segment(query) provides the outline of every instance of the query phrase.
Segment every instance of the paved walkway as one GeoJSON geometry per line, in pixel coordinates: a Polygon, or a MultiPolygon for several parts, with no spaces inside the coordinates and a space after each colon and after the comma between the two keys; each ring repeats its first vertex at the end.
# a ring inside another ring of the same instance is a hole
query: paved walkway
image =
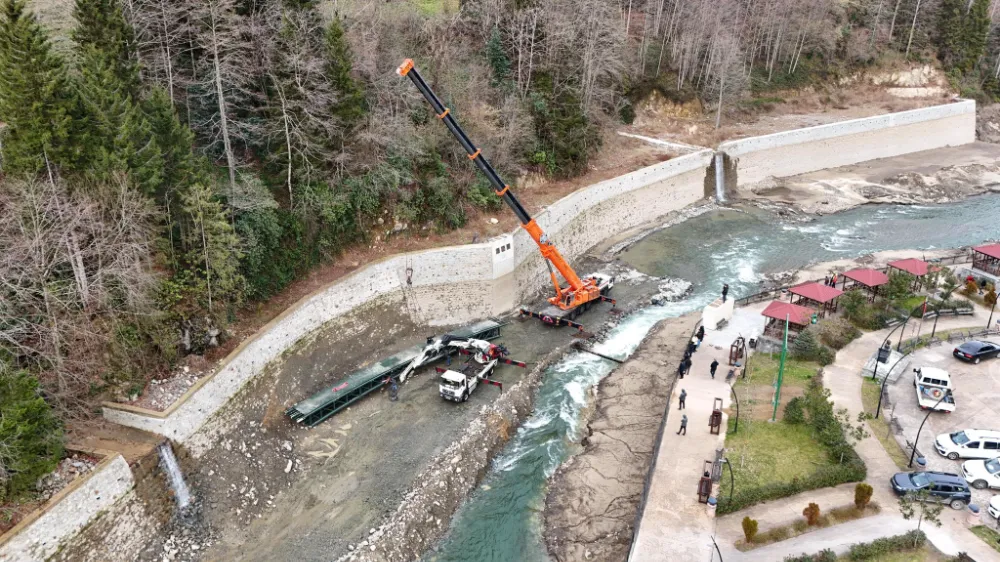
{"type": "Polygon", "coordinates": [[[725,379],[728,350],[710,346],[707,342],[694,354],[692,372],[677,382],[671,399],[666,430],[663,436],[649,490],[646,506],[638,528],[636,543],[629,561],[636,562],[662,562],[666,560],[689,561],[711,561],[714,550],[712,539],[715,520],[708,515],[706,505],[697,502],[697,485],[702,473],[705,460],[714,461],[716,449],[724,447],[726,418],[724,413],[720,435],[711,435],[708,424],[715,397],[723,398],[723,408],[729,405],[730,391],[725,379]],[[681,414],[688,414],[688,435],[677,435],[681,414]],[[678,395],[683,388],[687,391],[686,409],[677,411],[678,395]],[[709,366],[714,357],[720,362],[715,380],[709,377],[709,366]]]}
{"type": "Polygon", "coordinates": [[[904,520],[897,515],[878,515],[813,531],[792,539],[775,543],[746,552],[741,552],[732,547],[733,542],[719,543],[724,560],[730,561],[734,560],[748,562],[780,562],[787,556],[793,556],[803,554],[813,554],[828,548],[839,554],[847,552],[851,544],[862,542],[869,542],[882,537],[902,534],[916,527],[914,523],[904,520]]]}

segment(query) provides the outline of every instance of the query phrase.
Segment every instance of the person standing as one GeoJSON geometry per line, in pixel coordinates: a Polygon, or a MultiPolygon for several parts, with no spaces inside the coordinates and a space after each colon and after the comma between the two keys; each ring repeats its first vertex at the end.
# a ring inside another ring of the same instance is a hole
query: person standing
{"type": "Polygon", "coordinates": [[[710,370],[711,378],[714,379],[719,364],[717,360],[713,359],[713,361],[710,366],[710,370]]]}
{"type": "Polygon", "coordinates": [[[723,303],[725,303],[727,299],[728,291],[729,293],[729,288],[728,284],[724,284],[722,290],[722,299],[723,303]]]}
{"type": "Polygon", "coordinates": [[[678,370],[679,379],[683,379],[685,374],[686,366],[686,360],[682,360],[679,365],[678,370]]]}
{"type": "Polygon", "coordinates": [[[688,357],[688,358],[684,360],[684,367],[685,373],[689,373],[691,369],[692,365],[692,361],[690,357],[688,357]]]}
{"type": "Polygon", "coordinates": [[[685,413],[684,415],[682,415],[680,427],[677,433],[679,436],[683,431],[683,433],[686,437],[686,428],[688,420],[688,419],[685,413]]]}
{"type": "Polygon", "coordinates": [[[831,282],[831,277],[830,275],[826,275],[825,278],[824,285],[829,286],[831,285],[830,280],[831,282]]]}
{"type": "Polygon", "coordinates": [[[698,327],[699,328],[696,334],[696,336],[700,344],[702,342],[705,336],[705,329],[703,325],[698,327]]]}
{"type": "Polygon", "coordinates": [[[679,404],[678,409],[685,409],[686,405],[685,404],[687,394],[685,390],[683,389],[682,389],[679,396],[679,404]]]}

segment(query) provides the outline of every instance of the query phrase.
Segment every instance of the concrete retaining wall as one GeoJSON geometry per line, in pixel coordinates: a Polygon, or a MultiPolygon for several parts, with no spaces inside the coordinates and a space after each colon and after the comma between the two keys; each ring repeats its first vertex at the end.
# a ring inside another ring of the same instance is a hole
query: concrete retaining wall
{"type": "Polygon", "coordinates": [[[133,488],[134,480],[129,466],[121,454],[103,461],[88,475],[64,489],[52,499],[46,508],[35,517],[25,520],[0,538],[0,562],[44,561],[58,551],[64,541],[74,536],[103,511],[108,509],[133,488]]]}
{"type": "Polygon", "coordinates": [[[853,120],[720,143],[719,151],[736,160],[737,187],[753,187],[770,178],[781,178],[860,162],[949,146],[975,142],[975,103],[972,99],[949,104],[867,118],[853,120]]]}
{"type": "MultiPolygon", "coordinates": [[[[510,311],[526,296],[537,290],[548,277],[541,275],[545,267],[534,242],[522,229],[486,243],[436,249],[394,256],[372,264],[300,301],[233,351],[215,375],[200,381],[164,413],[118,404],[105,404],[104,417],[117,423],[150,431],[183,443],[265,366],[302,338],[337,317],[375,299],[393,294],[402,294],[407,311],[417,322],[432,324],[453,324],[510,311]]],[[[704,150],[642,169],[577,191],[555,203],[535,218],[568,259],[575,258],[603,239],[695,202],[703,197],[705,170],[714,153],[704,150]]]]}

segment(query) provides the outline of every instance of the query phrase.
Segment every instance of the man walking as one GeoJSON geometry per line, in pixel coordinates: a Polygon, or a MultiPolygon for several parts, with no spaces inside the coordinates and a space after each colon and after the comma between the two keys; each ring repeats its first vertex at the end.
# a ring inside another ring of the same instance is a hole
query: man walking
{"type": "Polygon", "coordinates": [[[687,394],[685,390],[683,389],[682,389],[679,396],[679,404],[678,409],[685,409],[686,405],[685,404],[687,394]]]}
{"type": "Polygon", "coordinates": [[[723,303],[725,303],[727,299],[729,288],[728,284],[724,284],[722,290],[722,299],[723,303]]]}
{"type": "Polygon", "coordinates": [[[710,366],[710,370],[711,378],[714,379],[719,364],[717,360],[713,359],[713,361],[710,366]]]}
{"type": "Polygon", "coordinates": [[[702,342],[705,336],[705,329],[703,325],[699,327],[695,337],[697,337],[699,344],[702,342]]]}
{"type": "Polygon", "coordinates": [[[684,435],[686,435],[686,428],[688,419],[685,413],[684,415],[682,415],[680,427],[677,433],[679,435],[683,432],[684,435]]]}
{"type": "Polygon", "coordinates": [[[684,369],[685,373],[686,373],[690,372],[692,365],[692,361],[690,357],[689,357],[684,360],[684,369]]]}
{"type": "Polygon", "coordinates": [[[678,370],[679,379],[683,379],[686,371],[686,360],[682,360],[679,365],[678,370]]]}

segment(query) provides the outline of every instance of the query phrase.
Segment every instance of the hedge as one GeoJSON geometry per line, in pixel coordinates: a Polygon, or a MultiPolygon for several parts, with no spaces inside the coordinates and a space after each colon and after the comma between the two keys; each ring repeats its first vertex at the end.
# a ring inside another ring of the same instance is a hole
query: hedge
{"type": "Polygon", "coordinates": [[[762,502],[786,497],[811,490],[835,486],[843,483],[863,481],[866,477],[867,471],[864,462],[851,460],[842,464],[820,467],[813,473],[802,479],[796,478],[790,482],[774,483],[754,488],[736,491],[731,498],[727,497],[720,499],[716,512],[721,515],[731,513],[762,502]]]}
{"type": "Polygon", "coordinates": [[[807,554],[803,554],[796,556],[789,556],[784,559],[784,562],[837,562],[838,557],[835,552],[829,549],[824,549],[824,550],[812,555],[807,554]]]}
{"type": "Polygon", "coordinates": [[[904,534],[878,539],[868,543],[859,543],[851,546],[847,557],[853,561],[863,561],[870,560],[900,551],[908,551],[923,547],[926,542],[926,536],[923,531],[914,530],[904,534]]]}

